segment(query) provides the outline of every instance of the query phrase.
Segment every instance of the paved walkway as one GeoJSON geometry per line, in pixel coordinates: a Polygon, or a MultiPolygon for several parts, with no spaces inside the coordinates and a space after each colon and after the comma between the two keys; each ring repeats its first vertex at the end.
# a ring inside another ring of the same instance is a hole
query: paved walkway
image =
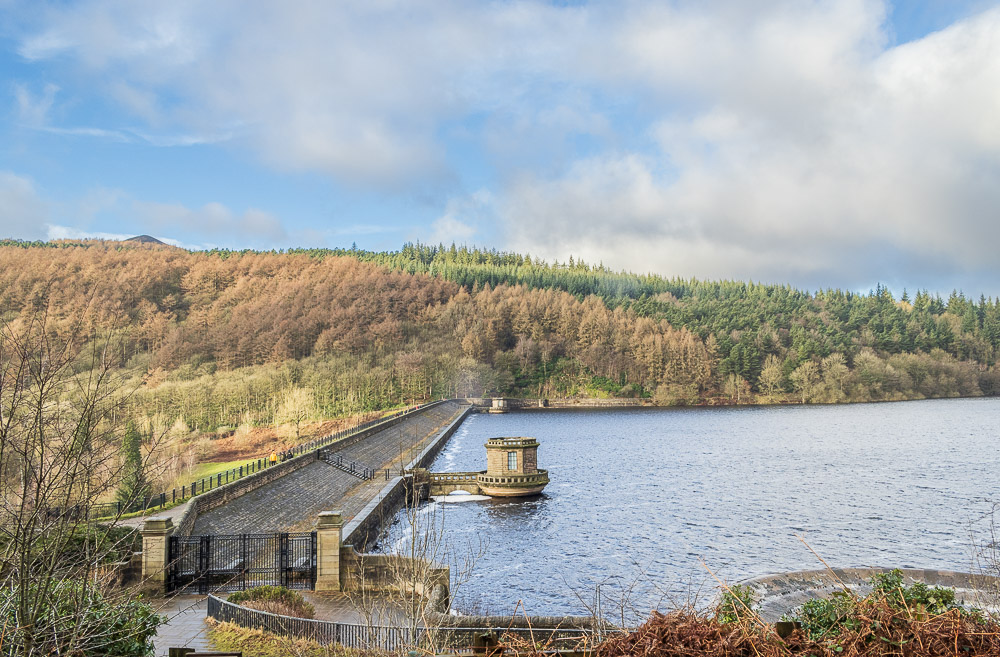
{"type": "Polygon", "coordinates": [[[316,619],[353,624],[365,624],[369,622],[374,625],[397,625],[405,621],[405,617],[391,598],[382,594],[370,593],[353,593],[301,591],[306,600],[314,606],[316,619]]]}
{"type": "Polygon", "coordinates": [[[147,519],[151,517],[168,517],[176,524],[179,519],[187,509],[191,501],[190,499],[185,502],[169,509],[152,512],[143,516],[139,516],[118,520],[117,525],[121,526],[142,527],[147,519]]]}
{"type": "Polygon", "coordinates": [[[207,636],[208,627],[205,621],[207,609],[207,597],[195,595],[180,595],[170,598],[157,598],[147,600],[159,614],[167,617],[167,623],[159,627],[154,641],[157,657],[166,657],[170,647],[189,647],[204,651],[210,648],[207,636]]]}
{"type": "MultiPolygon", "coordinates": [[[[187,647],[205,651],[213,649],[208,640],[208,626],[205,621],[207,610],[207,596],[193,595],[180,595],[170,598],[159,598],[147,600],[159,614],[167,617],[167,623],[160,626],[154,641],[156,657],[167,657],[170,647],[187,647]]],[[[317,593],[312,591],[300,591],[305,599],[315,607],[315,619],[350,624],[395,625],[405,622],[405,617],[390,598],[382,595],[367,593],[363,595],[332,592],[317,593]]]]}
{"type": "Polygon", "coordinates": [[[341,455],[346,462],[355,461],[378,470],[375,478],[365,481],[321,461],[316,461],[261,488],[241,496],[229,503],[198,516],[192,534],[232,534],[311,530],[320,511],[342,508],[345,522],[349,521],[373,499],[387,482],[379,473],[387,468],[394,474],[411,461],[427,441],[436,435],[464,409],[457,403],[445,403],[409,417],[395,426],[385,429],[341,450],[331,452],[341,455]]]}

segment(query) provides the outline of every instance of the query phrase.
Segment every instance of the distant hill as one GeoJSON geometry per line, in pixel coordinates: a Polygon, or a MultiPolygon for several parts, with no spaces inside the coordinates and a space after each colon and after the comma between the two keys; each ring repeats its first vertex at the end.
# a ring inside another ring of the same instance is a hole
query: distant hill
{"type": "Polygon", "coordinates": [[[147,244],[153,244],[166,245],[166,243],[151,236],[147,235],[140,235],[121,241],[130,242],[135,242],[147,244]]]}

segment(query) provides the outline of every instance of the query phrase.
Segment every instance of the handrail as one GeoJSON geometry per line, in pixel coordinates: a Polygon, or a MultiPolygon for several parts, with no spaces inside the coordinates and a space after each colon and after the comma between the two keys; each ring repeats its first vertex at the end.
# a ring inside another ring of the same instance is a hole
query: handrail
{"type": "Polygon", "coordinates": [[[464,481],[475,481],[481,473],[479,472],[443,472],[441,473],[429,473],[429,477],[431,481],[447,482],[464,481]]]}

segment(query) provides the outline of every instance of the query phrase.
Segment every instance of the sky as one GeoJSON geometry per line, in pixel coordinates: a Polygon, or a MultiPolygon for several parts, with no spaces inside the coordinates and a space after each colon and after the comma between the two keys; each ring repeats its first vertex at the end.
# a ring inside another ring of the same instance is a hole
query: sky
{"type": "Polygon", "coordinates": [[[27,239],[154,236],[188,248],[350,247],[397,250],[406,241],[483,246],[566,262],[569,256],[618,269],[674,276],[788,283],[802,288],[963,290],[970,295],[1000,295],[1000,3],[977,0],[682,0],[595,2],[396,0],[212,0],[54,2],[0,0],[0,237],[27,239]]]}

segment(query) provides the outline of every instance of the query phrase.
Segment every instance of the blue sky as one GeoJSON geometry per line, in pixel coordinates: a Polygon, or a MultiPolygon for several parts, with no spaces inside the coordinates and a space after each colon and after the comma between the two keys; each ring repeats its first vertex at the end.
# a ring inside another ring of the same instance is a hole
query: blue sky
{"type": "Polygon", "coordinates": [[[562,261],[570,255],[619,268],[688,277],[754,279],[812,287],[870,288],[874,283],[1000,295],[1000,183],[1000,6],[982,1],[767,0],[578,2],[344,1],[15,2],[0,0],[0,235],[25,239],[150,234],[190,247],[350,246],[391,250],[410,240],[454,242],[517,250],[562,261]]]}

